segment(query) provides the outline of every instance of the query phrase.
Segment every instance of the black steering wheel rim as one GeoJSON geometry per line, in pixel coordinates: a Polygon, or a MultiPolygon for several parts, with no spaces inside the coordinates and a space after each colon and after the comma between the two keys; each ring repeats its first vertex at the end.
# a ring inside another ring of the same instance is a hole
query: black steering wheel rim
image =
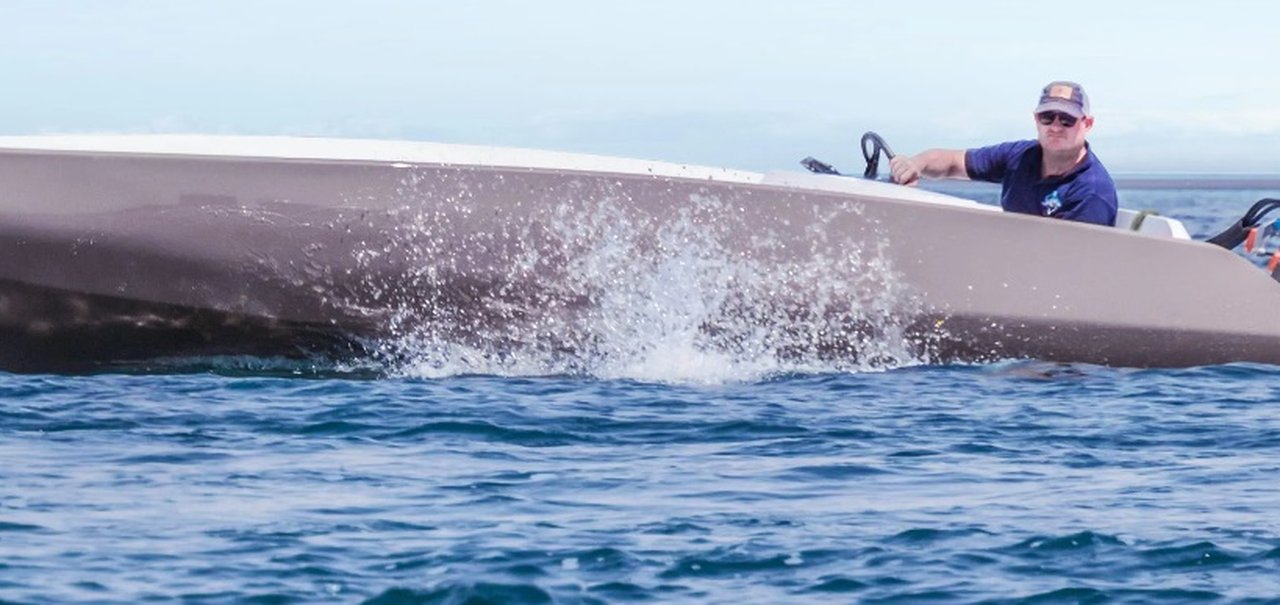
{"type": "Polygon", "coordinates": [[[864,178],[875,179],[878,175],[880,155],[884,155],[891,160],[895,155],[883,138],[875,132],[869,131],[862,136],[860,143],[866,164],[866,168],[864,172],[864,178]]]}

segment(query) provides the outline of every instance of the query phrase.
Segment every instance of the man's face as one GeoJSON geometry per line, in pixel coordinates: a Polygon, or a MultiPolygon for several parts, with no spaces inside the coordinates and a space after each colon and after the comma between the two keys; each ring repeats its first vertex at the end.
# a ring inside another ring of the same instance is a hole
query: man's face
{"type": "Polygon", "coordinates": [[[1093,124],[1093,116],[1085,116],[1078,119],[1065,113],[1054,111],[1046,111],[1034,115],[1040,145],[1047,151],[1056,152],[1064,152],[1077,151],[1084,146],[1086,136],[1093,124]]]}

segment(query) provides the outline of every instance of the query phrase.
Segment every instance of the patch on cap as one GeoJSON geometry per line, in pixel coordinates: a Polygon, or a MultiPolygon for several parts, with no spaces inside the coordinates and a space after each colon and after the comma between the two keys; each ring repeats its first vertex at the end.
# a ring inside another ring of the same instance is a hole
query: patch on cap
{"type": "Polygon", "coordinates": [[[1075,88],[1073,86],[1062,84],[1055,84],[1050,87],[1047,96],[1069,100],[1073,100],[1075,88]]]}

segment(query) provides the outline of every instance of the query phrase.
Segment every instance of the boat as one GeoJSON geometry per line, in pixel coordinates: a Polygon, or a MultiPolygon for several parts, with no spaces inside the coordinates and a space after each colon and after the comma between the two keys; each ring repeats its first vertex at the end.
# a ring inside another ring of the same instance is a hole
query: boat
{"type": "Polygon", "coordinates": [[[589,359],[627,354],[617,344],[640,339],[660,349],[654,334],[683,334],[684,343],[736,359],[793,358],[849,368],[1026,358],[1137,367],[1176,367],[1237,362],[1280,363],[1280,283],[1226,246],[1192,240],[1178,220],[1123,209],[1115,227],[1042,219],[923,189],[836,174],[746,171],[558,152],[420,142],[196,135],[42,135],[0,137],[0,367],[8,371],[90,371],[187,356],[248,356],[339,359],[392,358],[424,351],[511,360],[515,351],[569,372],[589,359]]]}

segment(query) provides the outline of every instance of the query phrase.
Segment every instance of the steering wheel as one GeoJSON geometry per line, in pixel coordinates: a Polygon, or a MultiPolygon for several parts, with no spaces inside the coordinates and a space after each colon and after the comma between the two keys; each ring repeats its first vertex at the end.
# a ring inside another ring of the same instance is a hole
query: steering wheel
{"type": "MultiPolygon", "coordinates": [[[[866,166],[863,177],[869,179],[877,179],[879,160],[882,153],[891,160],[895,155],[891,149],[881,136],[869,130],[861,137],[861,148],[866,162],[866,166]]],[[[811,172],[818,174],[844,176],[831,165],[811,157],[805,157],[800,163],[811,172]]]]}
{"type": "Polygon", "coordinates": [[[878,174],[879,162],[881,153],[891,160],[895,155],[891,149],[881,136],[874,132],[868,131],[862,137],[860,142],[864,158],[866,162],[866,167],[864,173],[864,178],[871,179],[875,179],[878,174]]]}

